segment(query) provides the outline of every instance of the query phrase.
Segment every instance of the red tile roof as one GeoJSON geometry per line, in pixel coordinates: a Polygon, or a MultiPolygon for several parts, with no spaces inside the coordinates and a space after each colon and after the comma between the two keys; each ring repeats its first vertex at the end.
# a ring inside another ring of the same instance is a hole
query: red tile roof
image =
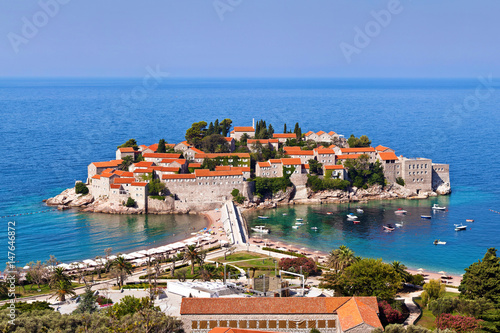
{"type": "Polygon", "coordinates": [[[199,168],[201,167],[201,163],[189,163],[188,166],[190,168],[199,168]]]}
{"type": "Polygon", "coordinates": [[[194,147],[190,147],[189,150],[194,151],[196,153],[204,153],[203,151],[194,147]]]}
{"type": "Polygon", "coordinates": [[[302,164],[302,167],[306,169],[310,169],[310,165],[308,164],[302,164]]]}
{"type": "Polygon", "coordinates": [[[270,162],[257,162],[258,166],[261,167],[269,167],[271,166],[270,162]]]}
{"type": "Polygon", "coordinates": [[[346,331],[364,323],[375,328],[383,328],[377,314],[378,310],[378,306],[376,302],[375,303],[368,297],[357,297],[351,299],[336,310],[339,318],[339,321],[342,331],[346,331]]]}
{"type": "Polygon", "coordinates": [[[309,150],[290,150],[292,151],[288,151],[287,154],[292,155],[306,155],[310,156],[314,155],[314,152],[309,150]]]}
{"type": "Polygon", "coordinates": [[[132,185],[130,186],[144,187],[148,185],[148,183],[146,182],[134,182],[130,184],[132,185]]]}
{"type": "Polygon", "coordinates": [[[133,177],[133,172],[131,172],[120,170],[114,170],[113,173],[116,174],[121,177],[133,177]]]}
{"type": "Polygon", "coordinates": [[[335,153],[333,149],[325,148],[318,148],[320,149],[316,149],[317,154],[322,155],[331,154],[335,154],[335,153]]]}
{"type": "Polygon", "coordinates": [[[242,172],[240,171],[235,170],[223,171],[211,171],[207,169],[194,169],[196,177],[208,177],[227,176],[231,176],[235,175],[238,176],[242,176],[242,172]]]}
{"type": "Polygon", "coordinates": [[[99,168],[111,168],[116,167],[122,163],[122,160],[110,160],[112,161],[100,162],[96,162],[90,163],[99,168]]]}
{"type": "Polygon", "coordinates": [[[215,171],[227,171],[231,170],[231,166],[216,166],[215,169],[215,171]]]}
{"type": "Polygon", "coordinates": [[[224,137],[224,138],[227,142],[231,142],[234,141],[234,138],[228,137],[224,137]]]}
{"type": "Polygon", "coordinates": [[[134,148],[132,147],[121,147],[123,148],[119,148],[119,151],[123,153],[130,152],[135,152],[134,148]]]}
{"type": "Polygon", "coordinates": [[[212,329],[207,333],[277,333],[277,331],[256,330],[250,329],[244,329],[225,327],[216,327],[212,329]]]}
{"type": "Polygon", "coordinates": [[[316,134],[319,136],[323,134],[325,134],[325,132],[323,131],[318,131],[316,134]]]}
{"type": "Polygon", "coordinates": [[[269,143],[279,143],[279,140],[277,139],[269,139],[269,143]]]}
{"type": "Polygon", "coordinates": [[[166,174],[162,176],[162,180],[171,179],[194,179],[197,177],[193,174],[166,174]]]}
{"type": "Polygon", "coordinates": [[[202,158],[211,158],[224,157],[229,156],[227,157],[233,156],[237,156],[240,158],[250,158],[250,154],[248,153],[205,153],[201,154],[195,154],[195,159],[202,158]]]}
{"type": "Polygon", "coordinates": [[[345,159],[355,159],[362,155],[363,154],[352,154],[348,155],[336,155],[336,158],[340,160],[345,159]]]}
{"type": "Polygon", "coordinates": [[[268,144],[269,142],[269,140],[267,139],[248,139],[247,142],[247,144],[257,144],[255,143],[268,144]]]}
{"type": "Polygon", "coordinates": [[[234,127],[234,132],[255,132],[255,129],[253,127],[249,126],[241,126],[239,127],[234,127]]]}
{"type": "Polygon", "coordinates": [[[325,170],[335,170],[344,169],[344,166],[342,165],[326,165],[324,166],[325,170]]]}
{"type": "Polygon", "coordinates": [[[115,174],[108,172],[104,172],[102,173],[101,174],[101,178],[109,178],[115,175],[115,174]]]}
{"type": "Polygon", "coordinates": [[[375,152],[375,148],[371,147],[357,147],[355,148],[340,148],[341,152],[344,153],[353,153],[370,152],[375,152]]]}
{"type": "Polygon", "coordinates": [[[150,149],[154,152],[156,152],[158,149],[158,143],[157,143],[150,145],[149,148],[150,149]]]}
{"type": "Polygon", "coordinates": [[[334,131],[332,131],[328,132],[329,135],[332,136],[336,134],[334,131]]]}
{"type": "Polygon", "coordinates": [[[102,177],[98,174],[96,174],[90,178],[94,179],[99,179],[102,177]]]}
{"type": "Polygon", "coordinates": [[[302,164],[300,158],[285,158],[281,159],[283,165],[300,165],[302,164]]]}
{"type": "Polygon", "coordinates": [[[380,145],[378,145],[378,146],[374,148],[378,151],[384,151],[390,148],[380,145]]]}
{"type": "Polygon", "coordinates": [[[116,184],[110,184],[110,188],[115,189],[119,189],[121,186],[122,185],[116,184]]]}
{"type": "Polygon", "coordinates": [[[141,161],[141,162],[136,163],[133,165],[137,168],[139,168],[150,167],[154,165],[154,162],[141,161]]]}
{"type": "Polygon", "coordinates": [[[268,161],[272,164],[280,164],[282,163],[281,159],[271,159],[268,161]]]}
{"type": "Polygon", "coordinates": [[[116,170],[112,168],[108,168],[104,170],[103,169],[102,173],[112,173],[116,170]]]}
{"type": "Polygon", "coordinates": [[[394,152],[379,152],[379,155],[381,159],[385,161],[388,160],[398,160],[398,158],[394,152]]]}
{"type": "Polygon", "coordinates": [[[296,134],[294,133],[274,133],[273,136],[273,138],[291,138],[289,139],[293,138],[296,138],[296,134]]]}
{"type": "Polygon", "coordinates": [[[341,306],[351,299],[351,297],[328,297],[306,298],[293,297],[283,298],[227,298],[183,298],[180,311],[181,315],[188,315],[202,314],[207,315],[212,314],[216,315],[225,314],[332,314],[341,306]]]}
{"type": "Polygon", "coordinates": [[[142,155],[145,158],[179,158],[181,154],[177,153],[146,153],[142,155]]]}
{"type": "Polygon", "coordinates": [[[232,166],[231,169],[232,170],[244,172],[250,172],[250,167],[236,167],[232,166]]]}
{"type": "Polygon", "coordinates": [[[134,180],[136,179],[134,178],[115,178],[114,181],[115,184],[130,184],[137,181],[134,180]]]}
{"type": "Polygon", "coordinates": [[[283,147],[284,151],[288,153],[288,152],[295,151],[300,151],[301,149],[301,147],[295,146],[285,146],[287,147],[283,147]]]}
{"type": "Polygon", "coordinates": [[[151,167],[149,168],[138,168],[133,171],[133,173],[149,173],[153,172],[153,168],[151,167]]]}
{"type": "Polygon", "coordinates": [[[180,168],[178,167],[164,167],[156,166],[151,168],[154,169],[152,170],[163,172],[175,172],[179,171],[180,168]]]}
{"type": "Polygon", "coordinates": [[[306,137],[316,133],[312,132],[314,131],[309,131],[306,133],[305,134],[306,137]]]}

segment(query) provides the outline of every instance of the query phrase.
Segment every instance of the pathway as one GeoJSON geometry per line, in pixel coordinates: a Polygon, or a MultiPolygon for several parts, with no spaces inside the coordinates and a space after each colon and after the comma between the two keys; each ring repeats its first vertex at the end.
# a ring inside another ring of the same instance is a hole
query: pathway
{"type": "Polygon", "coordinates": [[[419,289],[419,291],[414,292],[401,296],[410,313],[408,317],[405,321],[404,324],[405,326],[409,325],[413,325],[419,316],[421,312],[421,311],[418,306],[414,303],[413,298],[414,297],[419,297],[423,291],[419,289]]]}

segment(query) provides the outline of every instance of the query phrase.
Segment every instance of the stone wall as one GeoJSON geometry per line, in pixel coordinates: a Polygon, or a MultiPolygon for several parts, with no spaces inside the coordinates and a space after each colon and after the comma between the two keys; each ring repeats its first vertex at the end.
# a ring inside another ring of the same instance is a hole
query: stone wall
{"type": "Polygon", "coordinates": [[[402,177],[405,181],[405,187],[413,191],[417,194],[419,194],[432,191],[432,160],[423,158],[411,159],[405,159],[407,158],[401,160],[401,166],[402,177]]]}

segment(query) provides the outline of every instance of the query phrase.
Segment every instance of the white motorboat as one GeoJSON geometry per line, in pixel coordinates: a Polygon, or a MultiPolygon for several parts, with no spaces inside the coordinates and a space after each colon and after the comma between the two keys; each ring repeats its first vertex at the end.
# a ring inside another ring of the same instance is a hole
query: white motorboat
{"type": "Polygon", "coordinates": [[[384,225],[383,227],[385,231],[393,232],[392,231],[396,229],[390,224],[386,224],[388,225],[384,225]]]}
{"type": "Polygon", "coordinates": [[[351,213],[347,215],[347,219],[354,220],[358,219],[359,218],[352,213],[351,213]]]}
{"type": "Polygon", "coordinates": [[[402,209],[403,208],[399,208],[399,209],[395,211],[395,214],[404,215],[408,214],[407,213],[407,211],[402,209]]]}
{"type": "Polygon", "coordinates": [[[267,216],[258,216],[259,219],[269,219],[269,217],[267,216]]]}
{"type": "Polygon", "coordinates": [[[292,226],[293,229],[297,229],[301,226],[297,225],[292,226]]]}
{"type": "Polygon", "coordinates": [[[433,210],[446,210],[446,207],[442,207],[437,204],[434,204],[432,207],[433,210]]]}
{"type": "Polygon", "coordinates": [[[319,229],[316,227],[311,227],[311,230],[315,230],[315,231],[319,229]]]}
{"type": "Polygon", "coordinates": [[[252,227],[251,229],[256,232],[261,233],[269,233],[270,231],[270,230],[265,228],[265,226],[254,226],[256,227],[252,227]]]}
{"type": "Polygon", "coordinates": [[[437,239],[432,243],[435,245],[446,245],[446,242],[445,241],[441,241],[437,239]]]}
{"type": "Polygon", "coordinates": [[[356,211],[358,213],[364,213],[364,210],[359,208],[357,208],[356,211]]]}
{"type": "Polygon", "coordinates": [[[297,218],[296,221],[303,221],[303,219],[301,218],[297,218]]]}
{"type": "Polygon", "coordinates": [[[453,225],[455,226],[455,231],[459,231],[466,230],[467,226],[466,226],[462,224],[457,224],[453,225]]]}
{"type": "Polygon", "coordinates": [[[402,223],[395,223],[395,226],[398,228],[400,228],[404,226],[404,222],[400,222],[402,223]]]}
{"type": "Polygon", "coordinates": [[[296,225],[301,226],[299,225],[304,225],[304,223],[300,222],[295,222],[296,225]]]}

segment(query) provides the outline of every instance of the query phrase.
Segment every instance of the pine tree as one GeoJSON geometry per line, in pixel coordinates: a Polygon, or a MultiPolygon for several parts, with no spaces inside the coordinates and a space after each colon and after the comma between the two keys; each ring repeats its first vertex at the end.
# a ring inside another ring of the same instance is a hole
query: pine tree
{"type": "Polygon", "coordinates": [[[213,132],[214,130],[213,134],[221,134],[222,131],[220,126],[219,123],[218,119],[216,119],[216,121],[214,123],[214,127],[213,132]]]}
{"type": "Polygon", "coordinates": [[[207,136],[214,134],[214,126],[212,122],[210,122],[207,132],[207,136]]]}
{"type": "Polygon", "coordinates": [[[283,133],[287,133],[287,126],[285,122],[284,127],[283,133]]]}
{"type": "Polygon", "coordinates": [[[166,141],[164,139],[160,139],[159,142],[157,150],[157,153],[166,153],[166,141]]]}
{"type": "Polygon", "coordinates": [[[82,295],[81,297],[81,301],[78,306],[75,312],[78,313],[93,313],[97,311],[98,310],[98,306],[96,304],[97,297],[93,295],[95,293],[91,290],[91,286],[89,285],[85,287],[85,291],[82,295]]]}
{"type": "Polygon", "coordinates": [[[268,132],[269,138],[273,138],[272,137],[274,133],[274,129],[272,125],[270,124],[269,123],[268,132]]]}

